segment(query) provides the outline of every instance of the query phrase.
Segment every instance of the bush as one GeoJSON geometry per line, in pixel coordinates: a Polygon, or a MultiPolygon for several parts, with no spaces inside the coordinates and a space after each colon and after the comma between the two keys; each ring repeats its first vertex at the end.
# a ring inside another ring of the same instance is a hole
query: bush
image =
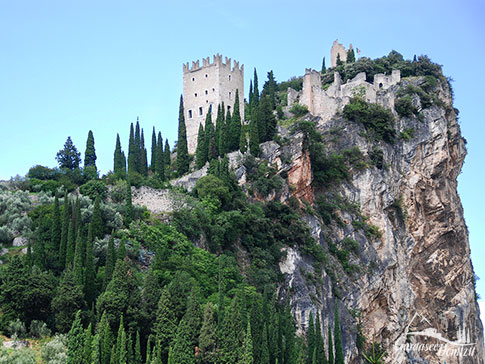
{"type": "Polygon", "coordinates": [[[12,321],[8,324],[8,331],[11,337],[15,340],[20,339],[25,337],[26,333],[26,328],[24,322],[17,318],[16,320],[12,321]]]}
{"type": "Polygon", "coordinates": [[[395,103],[395,109],[398,114],[402,117],[408,117],[412,116],[417,113],[417,110],[413,103],[413,99],[410,95],[406,95],[402,97],[397,99],[395,103]]]}
{"type": "Polygon", "coordinates": [[[370,151],[369,156],[371,162],[376,168],[381,169],[384,167],[384,154],[382,150],[377,147],[375,147],[370,151]]]}
{"type": "Polygon", "coordinates": [[[13,238],[13,234],[9,227],[7,226],[0,226],[0,243],[8,243],[12,242],[13,238]]]}
{"type": "Polygon", "coordinates": [[[303,105],[295,103],[289,111],[297,117],[300,117],[307,114],[308,113],[308,109],[306,105],[303,105]]]}
{"type": "Polygon", "coordinates": [[[47,180],[55,178],[56,172],[55,170],[44,166],[38,165],[35,166],[30,168],[27,174],[28,179],[33,179],[33,178],[41,180],[47,180]]]}
{"type": "Polygon", "coordinates": [[[301,77],[299,78],[291,78],[290,80],[279,83],[277,87],[278,87],[278,91],[287,91],[288,87],[289,87],[297,91],[301,91],[303,86],[303,78],[301,77]]]}
{"type": "Polygon", "coordinates": [[[107,195],[107,188],[105,184],[101,181],[97,180],[90,180],[90,181],[81,186],[80,189],[81,194],[88,196],[94,201],[95,200],[98,195],[103,202],[106,199],[107,195]]]}
{"type": "Polygon", "coordinates": [[[51,332],[51,331],[44,322],[36,320],[33,320],[30,325],[30,327],[29,332],[32,337],[37,338],[42,338],[48,336],[50,336],[51,332]]]}
{"type": "Polygon", "coordinates": [[[43,362],[47,364],[65,364],[67,360],[67,336],[60,334],[56,334],[56,336],[50,341],[41,346],[41,357],[43,362]]]}
{"type": "Polygon", "coordinates": [[[35,364],[36,362],[35,356],[36,358],[35,352],[31,349],[27,348],[10,350],[11,349],[6,349],[0,348],[0,364],[35,364]]]}
{"type": "Polygon", "coordinates": [[[372,104],[367,102],[363,99],[355,96],[344,108],[344,117],[348,120],[362,123],[373,139],[377,141],[383,140],[389,143],[393,143],[396,133],[393,126],[394,118],[391,111],[377,104],[372,104]]]}
{"type": "Polygon", "coordinates": [[[126,192],[127,190],[126,185],[127,185],[126,181],[122,180],[118,180],[113,187],[110,192],[110,197],[113,202],[117,203],[121,203],[125,200],[126,196],[126,192]]]}

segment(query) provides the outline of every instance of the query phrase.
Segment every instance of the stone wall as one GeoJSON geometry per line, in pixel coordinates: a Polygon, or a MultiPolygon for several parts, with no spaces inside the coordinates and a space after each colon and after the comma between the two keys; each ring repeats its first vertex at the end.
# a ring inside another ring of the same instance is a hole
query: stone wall
{"type": "MultiPolygon", "coordinates": [[[[334,40],[331,50],[331,66],[332,68],[336,66],[337,64],[337,59],[338,55],[340,55],[340,59],[343,63],[347,60],[347,51],[343,45],[339,43],[338,44],[338,40],[334,40]]],[[[350,44],[349,49],[352,49],[352,44],[350,44]]]]}
{"type": "Polygon", "coordinates": [[[183,65],[183,93],[188,146],[189,153],[195,153],[197,142],[198,129],[201,122],[204,126],[206,115],[210,108],[212,109],[212,116],[213,122],[215,122],[218,105],[224,102],[226,110],[230,107],[231,113],[234,108],[234,102],[236,90],[239,89],[240,103],[240,109],[242,120],[244,120],[244,66],[235,61],[233,66],[230,58],[226,57],[224,63],[222,59],[222,55],[216,54],[211,64],[209,57],[202,60],[202,68],[199,61],[192,62],[192,67],[189,67],[189,63],[183,65]]]}

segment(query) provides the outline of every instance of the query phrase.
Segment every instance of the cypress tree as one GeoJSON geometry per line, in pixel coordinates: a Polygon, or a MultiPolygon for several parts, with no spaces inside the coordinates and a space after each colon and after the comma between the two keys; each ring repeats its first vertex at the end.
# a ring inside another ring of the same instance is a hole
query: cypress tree
{"type": "Polygon", "coordinates": [[[236,363],[239,355],[240,341],[240,319],[237,310],[237,302],[235,298],[231,307],[231,311],[224,314],[222,327],[219,333],[219,349],[220,361],[227,364],[236,363]]]}
{"type": "Polygon", "coordinates": [[[129,364],[133,364],[134,362],[133,342],[133,339],[129,332],[126,332],[126,353],[127,351],[126,359],[126,363],[129,364]]]}
{"type": "Polygon", "coordinates": [[[190,331],[191,341],[194,347],[198,345],[198,339],[201,327],[202,319],[202,314],[198,297],[198,293],[194,288],[191,292],[187,306],[187,310],[184,316],[187,322],[190,327],[190,331]]]}
{"type": "Polygon", "coordinates": [[[166,166],[170,166],[171,162],[171,158],[170,147],[168,139],[165,140],[164,157],[164,161],[166,166]]]}
{"type": "Polygon", "coordinates": [[[74,280],[77,285],[82,286],[83,280],[83,274],[82,253],[82,245],[83,247],[82,241],[81,234],[79,231],[77,234],[75,250],[74,258],[73,267],[74,280]]]}
{"type": "Polygon", "coordinates": [[[261,349],[260,360],[260,364],[269,364],[270,362],[270,358],[268,342],[268,334],[267,325],[265,321],[263,328],[262,336],[261,349]]]}
{"type": "Polygon", "coordinates": [[[92,328],[92,324],[90,323],[87,328],[84,332],[84,339],[83,358],[82,363],[85,364],[91,364],[93,361],[93,341],[92,328]]]}
{"type": "Polygon", "coordinates": [[[188,172],[189,168],[189,162],[187,142],[187,138],[185,120],[184,114],[183,97],[180,97],[179,114],[178,136],[177,145],[177,161],[176,159],[177,175],[181,176],[188,172]]]}
{"type": "Polygon", "coordinates": [[[323,74],[327,73],[326,72],[325,57],[323,57],[322,66],[321,73],[323,74]]]}
{"type": "Polygon", "coordinates": [[[91,130],[89,130],[86,145],[85,156],[84,161],[84,165],[85,173],[87,168],[92,168],[95,174],[97,170],[96,165],[96,161],[97,157],[95,151],[95,145],[94,138],[93,134],[91,130]]]}
{"type": "Polygon", "coordinates": [[[147,155],[147,151],[145,147],[144,136],[144,132],[142,128],[141,130],[141,135],[140,154],[140,171],[139,171],[143,176],[147,176],[148,168],[147,155]]]}
{"type": "Polygon", "coordinates": [[[158,134],[158,143],[156,149],[156,171],[161,181],[165,180],[165,161],[163,147],[163,139],[160,131],[158,134]]]}
{"type": "Polygon", "coordinates": [[[119,260],[121,259],[122,261],[126,256],[126,247],[125,240],[123,239],[120,240],[119,246],[116,253],[116,259],[119,260]]]}
{"type": "Polygon", "coordinates": [[[180,322],[178,326],[176,334],[173,343],[172,359],[173,363],[182,364],[191,364],[195,363],[194,348],[191,341],[191,327],[188,322],[184,316],[180,322]]]}
{"type": "Polygon", "coordinates": [[[160,297],[158,304],[156,319],[153,326],[153,332],[155,336],[157,342],[160,342],[162,349],[162,358],[165,363],[168,352],[167,350],[175,335],[177,328],[176,319],[173,308],[171,303],[170,294],[168,290],[164,288],[160,297]]]}
{"type": "Polygon", "coordinates": [[[92,218],[91,220],[92,224],[92,229],[93,237],[96,238],[103,238],[104,234],[104,228],[101,210],[100,207],[100,198],[98,195],[95,200],[92,218]]]}
{"type": "Polygon", "coordinates": [[[141,345],[140,340],[140,334],[138,329],[136,335],[135,347],[134,360],[134,364],[143,364],[142,361],[141,345]]]}
{"type": "Polygon", "coordinates": [[[78,233],[81,232],[82,225],[82,221],[80,204],[79,197],[77,197],[76,200],[75,204],[74,223],[74,227],[73,225],[74,230],[74,234],[76,237],[78,233]]]}
{"type": "Polygon", "coordinates": [[[134,131],[133,123],[131,123],[130,126],[129,146],[128,151],[128,174],[132,174],[136,172],[137,168],[137,162],[136,157],[137,159],[134,131]]]}
{"type": "Polygon", "coordinates": [[[353,49],[354,48],[350,49],[349,49],[347,53],[347,59],[346,61],[347,63],[351,63],[355,62],[355,53],[353,49]]]}
{"type": "Polygon", "coordinates": [[[242,153],[246,153],[247,149],[247,138],[246,133],[244,130],[244,128],[241,128],[240,138],[239,145],[239,149],[241,152],[242,153]]]}
{"type": "Polygon", "coordinates": [[[86,245],[86,253],[84,283],[84,287],[85,299],[89,307],[93,304],[95,299],[96,293],[96,274],[94,262],[93,246],[92,231],[92,224],[89,225],[89,231],[92,233],[88,233],[88,237],[86,245]]]}
{"type": "Polygon", "coordinates": [[[343,63],[340,56],[340,53],[337,53],[336,66],[344,65],[343,64],[343,63]]]}
{"type": "Polygon", "coordinates": [[[259,104],[259,100],[260,94],[259,96],[258,82],[258,78],[256,68],[254,68],[254,75],[253,94],[253,105],[257,106],[259,104]]]}
{"type": "Polygon", "coordinates": [[[74,257],[75,244],[73,227],[72,220],[71,220],[69,224],[66,254],[65,265],[65,269],[72,268],[72,265],[74,257]]]}
{"type": "Polygon", "coordinates": [[[55,195],[54,206],[54,214],[52,223],[51,228],[51,241],[50,248],[52,257],[57,264],[59,260],[60,243],[61,245],[62,224],[61,220],[58,194],[57,191],[55,195]]]}
{"type": "Polygon", "coordinates": [[[313,364],[313,357],[315,346],[315,329],[312,310],[310,312],[309,319],[308,333],[307,360],[307,364],[313,364]]]}
{"type": "Polygon", "coordinates": [[[338,311],[338,302],[336,299],[335,306],[334,332],[335,348],[335,364],[344,364],[344,356],[342,343],[340,327],[338,311]]]}
{"type": "Polygon", "coordinates": [[[230,126],[229,131],[229,136],[231,141],[230,146],[230,151],[234,151],[239,149],[240,136],[241,132],[241,120],[240,111],[239,94],[239,90],[236,88],[236,92],[233,111],[231,118],[230,126]]]}
{"type": "Polygon", "coordinates": [[[209,161],[213,159],[217,158],[217,154],[215,134],[214,125],[212,121],[212,111],[210,107],[209,109],[206,117],[205,126],[205,141],[207,148],[207,160],[209,161]]]}
{"type": "Polygon", "coordinates": [[[141,162],[142,164],[141,157],[141,131],[139,121],[139,117],[137,117],[137,119],[135,129],[134,146],[135,158],[135,171],[139,173],[142,173],[142,167],[141,162]]]}
{"type": "Polygon", "coordinates": [[[217,330],[215,325],[212,305],[209,301],[205,306],[202,326],[200,331],[199,344],[201,359],[203,363],[215,363],[216,351],[217,330]]]}
{"type": "Polygon", "coordinates": [[[123,315],[121,315],[116,344],[114,363],[125,364],[127,364],[127,352],[126,333],[124,329],[123,320],[123,315]]]}
{"type": "Polygon", "coordinates": [[[133,210],[132,201],[131,184],[129,179],[127,182],[127,187],[125,203],[125,224],[128,228],[131,223],[133,219],[133,210]]]}
{"type": "Polygon", "coordinates": [[[34,265],[35,265],[42,270],[44,270],[46,265],[46,258],[45,245],[44,240],[40,239],[35,242],[33,255],[34,265]]]}
{"type": "Polygon", "coordinates": [[[114,154],[114,160],[113,171],[116,177],[119,178],[123,178],[126,174],[126,161],[124,155],[122,151],[120,139],[119,134],[117,134],[116,143],[114,154]]]}
{"type": "Polygon", "coordinates": [[[242,354],[238,362],[238,364],[253,364],[254,360],[253,353],[253,345],[251,333],[251,327],[250,322],[248,319],[247,329],[242,348],[242,354]]]}
{"type": "Polygon", "coordinates": [[[268,99],[270,103],[270,107],[271,111],[275,110],[276,106],[276,98],[277,84],[274,78],[274,74],[273,71],[269,71],[267,76],[268,80],[264,83],[262,94],[264,94],[268,99]]]}
{"type": "Polygon", "coordinates": [[[315,353],[316,363],[319,363],[326,364],[326,356],[325,351],[322,334],[321,327],[320,316],[317,312],[317,317],[315,327],[315,353]]]}
{"type": "Polygon", "coordinates": [[[107,287],[108,283],[111,281],[114,269],[115,262],[116,258],[116,254],[114,244],[114,240],[113,236],[110,236],[108,243],[106,255],[105,273],[103,287],[107,287]]]}
{"type": "Polygon", "coordinates": [[[246,116],[246,119],[248,119],[248,116],[249,116],[249,119],[253,120],[252,119],[252,113],[253,95],[253,85],[252,80],[250,80],[249,97],[249,107],[250,115],[248,115],[246,116]]]}
{"type": "Polygon", "coordinates": [[[224,112],[221,106],[221,119],[218,123],[219,133],[218,147],[219,153],[220,156],[224,156],[228,151],[228,146],[227,148],[228,140],[227,142],[228,136],[228,125],[225,117],[224,116],[224,112]]]}
{"type": "Polygon", "coordinates": [[[254,156],[258,157],[260,152],[259,145],[259,139],[258,124],[256,120],[251,120],[250,124],[249,147],[250,153],[254,156]]]}
{"type": "Polygon", "coordinates": [[[81,323],[80,315],[81,311],[77,311],[74,322],[73,320],[71,329],[68,334],[67,357],[66,364],[80,364],[82,363],[84,348],[84,332],[81,323]]]}
{"type": "Polygon", "coordinates": [[[221,155],[221,152],[219,147],[221,135],[222,128],[223,116],[221,110],[221,105],[218,105],[217,109],[217,113],[215,125],[215,132],[216,150],[217,156],[221,155]]]}
{"type": "Polygon", "coordinates": [[[28,242],[26,257],[25,260],[25,267],[27,268],[28,272],[30,272],[33,264],[32,249],[30,239],[28,242]]]}
{"type": "Polygon", "coordinates": [[[101,319],[99,326],[98,331],[101,335],[100,340],[101,364],[110,364],[111,351],[113,346],[113,337],[110,326],[107,319],[106,312],[104,312],[101,319]]]}
{"type": "Polygon", "coordinates": [[[157,139],[155,131],[155,127],[153,127],[152,134],[151,154],[151,161],[150,168],[153,173],[155,173],[156,169],[157,161],[157,151],[158,151],[157,147],[158,147],[157,143],[157,139]]]}
{"type": "Polygon", "coordinates": [[[267,141],[272,140],[276,131],[277,120],[276,119],[271,108],[271,102],[267,96],[263,96],[260,101],[258,111],[259,113],[258,118],[260,127],[258,131],[259,131],[260,141],[267,141]],[[262,139],[261,140],[261,135],[264,135],[262,139]]]}
{"type": "Polygon", "coordinates": [[[67,196],[67,192],[66,191],[64,198],[62,223],[61,236],[59,251],[59,267],[64,268],[65,266],[66,255],[68,236],[68,232],[70,219],[69,212],[69,200],[67,196]]]}
{"type": "Polygon", "coordinates": [[[205,151],[207,150],[205,146],[206,142],[205,134],[203,125],[200,122],[198,133],[197,143],[196,154],[196,167],[199,169],[203,167],[207,161],[207,157],[205,151]]]}

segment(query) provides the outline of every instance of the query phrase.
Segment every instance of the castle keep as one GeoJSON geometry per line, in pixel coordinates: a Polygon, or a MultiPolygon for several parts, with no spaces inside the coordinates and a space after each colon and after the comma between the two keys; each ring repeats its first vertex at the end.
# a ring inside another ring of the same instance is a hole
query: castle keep
{"type": "Polygon", "coordinates": [[[200,124],[204,125],[206,116],[208,111],[212,109],[212,119],[215,123],[217,112],[217,107],[223,103],[225,107],[225,114],[228,110],[232,113],[236,91],[239,90],[239,100],[241,117],[244,121],[244,65],[239,66],[239,62],[234,61],[232,67],[230,58],[225,57],[224,63],[221,55],[217,54],[213,56],[212,64],[209,57],[202,59],[202,65],[201,67],[198,60],[192,63],[192,67],[189,67],[189,63],[183,64],[183,95],[187,136],[188,149],[189,153],[195,153],[197,145],[197,137],[200,124]]]}

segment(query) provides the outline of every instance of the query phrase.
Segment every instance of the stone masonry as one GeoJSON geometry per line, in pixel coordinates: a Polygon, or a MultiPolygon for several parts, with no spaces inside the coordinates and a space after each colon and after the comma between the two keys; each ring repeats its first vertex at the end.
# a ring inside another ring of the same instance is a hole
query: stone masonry
{"type": "Polygon", "coordinates": [[[183,94],[188,147],[189,153],[195,153],[197,144],[197,137],[200,124],[204,125],[207,113],[211,108],[213,122],[215,122],[218,105],[224,103],[225,113],[229,110],[232,113],[236,91],[237,89],[239,93],[240,112],[242,120],[244,120],[244,65],[240,65],[236,60],[231,68],[231,59],[226,57],[224,63],[221,55],[217,54],[213,56],[212,64],[209,57],[202,59],[202,67],[197,59],[189,68],[189,63],[183,64],[183,94]]]}
{"type": "MultiPolygon", "coordinates": [[[[332,68],[336,66],[337,64],[337,58],[339,54],[340,56],[340,60],[344,63],[347,59],[347,51],[343,45],[339,43],[338,44],[338,40],[334,40],[331,50],[331,66],[332,68]]],[[[352,47],[352,44],[350,44],[349,48],[351,51],[352,47]]]]}

